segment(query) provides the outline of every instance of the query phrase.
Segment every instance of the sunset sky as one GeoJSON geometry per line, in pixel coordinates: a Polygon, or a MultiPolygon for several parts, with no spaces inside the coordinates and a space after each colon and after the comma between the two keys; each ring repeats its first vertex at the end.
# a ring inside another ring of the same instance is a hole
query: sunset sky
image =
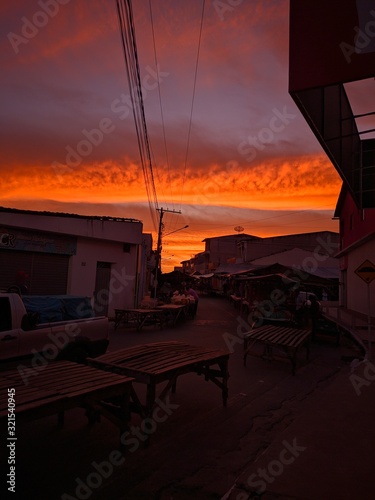
{"type": "MultiPolygon", "coordinates": [[[[203,1],[199,0],[152,0],[152,29],[149,0],[133,0],[135,27],[147,126],[153,155],[154,175],[159,207],[183,212],[165,215],[165,235],[188,224],[189,228],[164,237],[162,267],[165,272],[204,249],[203,238],[236,233],[233,227],[242,226],[247,234],[268,236],[324,230],[338,231],[338,224],[331,220],[341,185],[340,179],[288,93],[288,34],[289,2],[285,0],[205,1],[196,80],[195,74],[203,1]],[[155,53],[159,69],[159,87],[157,81],[155,53]]],[[[144,232],[152,232],[156,243],[156,228],[151,217],[136,138],[133,116],[128,103],[129,92],[115,0],[22,0],[1,2],[1,112],[0,204],[4,207],[135,218],[144,221],[144,232]],[[89,137],[93,143],[90,151],[79,147],[89,137]]]]}

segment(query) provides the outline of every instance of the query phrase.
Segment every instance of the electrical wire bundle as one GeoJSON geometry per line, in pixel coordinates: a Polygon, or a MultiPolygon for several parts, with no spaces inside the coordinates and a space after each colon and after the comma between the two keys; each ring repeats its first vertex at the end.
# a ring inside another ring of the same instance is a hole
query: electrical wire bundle
{"type": "Polygon", "coordinates": [[[158,203],[152,164],[150,143],[147,130],[143,100],[138,56],[137,51],[133,13],[131,0],[116,0],[123,49],[125,60],[135,126],[142,166],[149,206],[154,227],[157,228],[156,211],[158,208],[158,203]]]}

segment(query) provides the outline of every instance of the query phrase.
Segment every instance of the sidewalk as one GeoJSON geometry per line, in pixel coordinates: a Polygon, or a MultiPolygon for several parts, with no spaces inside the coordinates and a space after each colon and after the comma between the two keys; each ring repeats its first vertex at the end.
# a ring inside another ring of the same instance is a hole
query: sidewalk
{"type": "Polygon", "coordinates": [[[301,414],[271,442],[265,451],[249,466],[242,472],[229,492],[223,496],[223,500],[243,500],[254,497],[256,492],[262,493],[262,499],[309,499],[314,500],[349,499],[369,499],[374,497],[375,491],[374,459],[375,451],[375,365],[363,363],[352,374],[347,370],[341,370],[334,381],[327,386],[322,385],[306,403],[301,414]]]}
{"type": "Polygon", "coordinates": [[[370,329],[369,326],[369,318],[365,315],[347,309],[347,308],[339,306],[339,302],[327,302],[322,304],[323,313],[327,319],[333,321],[343,329],[351,334],[358,344],[362,346],[364,351],[368,351],[370,345],[371,347],[371,352],[374,353],[375,333],[375,317],[370,317],[370,329]]]}

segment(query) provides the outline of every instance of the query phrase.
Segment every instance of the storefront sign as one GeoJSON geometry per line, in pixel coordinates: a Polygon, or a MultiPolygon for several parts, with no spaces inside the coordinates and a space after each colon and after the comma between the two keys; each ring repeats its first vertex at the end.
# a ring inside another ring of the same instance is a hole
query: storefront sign
{"type": "Polygon", "coordinates": [[[8,228],[0,228],[0,251],[3,249],[25,251],[70,255],[76,254],[77,241],[75,237],[55,235],[56,234],[38,232],[8,228]]]}

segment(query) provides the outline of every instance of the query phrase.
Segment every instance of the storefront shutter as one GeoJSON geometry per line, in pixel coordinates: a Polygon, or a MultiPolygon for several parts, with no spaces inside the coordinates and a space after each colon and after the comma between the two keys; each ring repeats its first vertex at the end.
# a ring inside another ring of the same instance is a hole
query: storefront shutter
{"type": "Polygon", "coordinates": [[[29,252],[6,250],[0,250],[0,288],[5,290],[11,286],[18,285],[19,275],[26,275],[25,282],[29,294],[36,295],[49,295],[66,294],[69,263],[69,256],[65,255],[41,253],[42,252],[29,252]]]}

